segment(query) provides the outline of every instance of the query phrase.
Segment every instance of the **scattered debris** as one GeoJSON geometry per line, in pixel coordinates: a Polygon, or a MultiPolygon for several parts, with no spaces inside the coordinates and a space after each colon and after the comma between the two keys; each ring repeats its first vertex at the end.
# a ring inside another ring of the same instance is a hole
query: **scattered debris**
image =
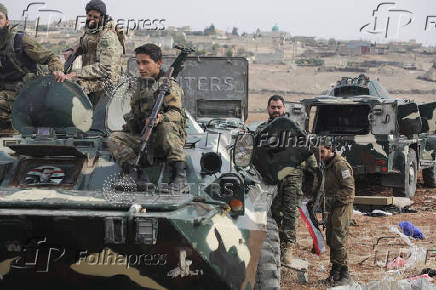
{"type": "Polygon", "coordinates": [[[309,263],[305,260],[304,260],[293,258],[290,264],[286,266],[296,271],[298,280],[300,284],[306,284],[308,281],[308,277],[307,273],[309,265],[309,263]]]}
{"type": "Polygon", "coordinates": [[[421,230],[417,227],[408,221],[402,221],[399,223],[399,227],[402,229],[403,233],[407,236],[412,236],[413,238],[420,239],[424,239],[424,236],[421,230]]]}
{"type": "Polygon", "coordinates": [[[410,198],[404,197],[393,197],[392,200],[392,204],[397,207],[397,208],[402,209],[406,207],[410,207],[412,204],[413,203],[410,198]]]}
{"type": "Polygon", "coordinates": [[[387,264],[387,269],[398,269],[404,267],[405,263],[405,260],[403,258],[399,257],[397,257],[391,262],[387,264]]]}
{"type": "Polygon", "coordinates": [[[364,214],[367,216],[375,217],[388,216],[392,216],[392,213],[389,213],[378,209],[374,209],[371,213],[364,214]]]}
{"type": "Polygon", "coordinates": [[[393,204],[393,198],[388,196],[355,196],[354,203],[354,204],[365,205],[373,205],[382,206],[389,205],[393,204]]]}
{"type": "Polygon", "coordinates": [[[414,290],[426,289],[427,290],[435,290],[436,286],[431,283],[428,278],[422,277],[416,277],[416,279],[408,281],[408,279],[398,280],[397,281],[390,277],[386,277],[385,279],[378,281],[372,281],[365,284],[364,283],[360,284],[356,282],[354,282],[350,285],[343,286],[339,286],[330,288],[332,290],[361,290],[384,289],[389,289],[414,290]]]}
{"type": "Polygon", "coordinates": [[[427,274],[431,277],[435,277],[436,275],[436,270],[434,270],[430,268],[426,268],[422,270],[421,275],[423,274],[427,274]]]}
{"type": "Polygon", "coordinates": [[[297,271],[305,271],[307,272],[309,265],[309,263],[305,260],[294,258],[290,261],[292,262],[288,265],[287,265],[288,267],[297,271]]]}
{"type": "Polygon", "coordinates": [[[410,241],[410,238],[399,231],[399,230],[396,226],[392,226],[390,229],[390,231],[394,233],[399,235],[403,240],[405,242],[411,247],[415,245],[410,241]]]}
{"type": "Polygon", "coordinates": [[[361,215],[359,216],[365,215],[363,213],[358,210],[353,209],[353,216],[354,214],[357,215],[361,215]]]}
{"type": "Polygon", "coordinates": [[[405,206],[405,207],[401,209],[401,213],[417,213],[418,211],[414,209],[412,209],[408,206],[405,206]]]}
{"type": "Polygon", "coordinates": [[[435,280],[432,278],[427,274],[422,274],[424,275],[415,276],[407,279],[408,281],[412,281],[420,279],[426,279],[430,282],[432,282],[435,280]]]}

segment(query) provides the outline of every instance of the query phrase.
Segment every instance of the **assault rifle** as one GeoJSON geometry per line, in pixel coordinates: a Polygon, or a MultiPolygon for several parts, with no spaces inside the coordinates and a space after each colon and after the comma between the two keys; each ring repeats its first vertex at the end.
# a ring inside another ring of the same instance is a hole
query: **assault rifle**
{"type": "Polygon", "coordinates": [[[75,61],[79,54],[78,55],[78,51],[74,51],[76,52],[73,52],[69,58],[64,64],[64,74],[67,74],[71,69],[73,62],[75,61]]]}
{"type": "Polygon", "coordinates": [[[314,226],[319,229],[319,226],[322,225],[325,230],[326,219],[325,206],[325,199],[324,182],[323,169],[324,165],[321,160],[319,148],[315,148],[314,151],[314,155],[317,161],[318,165],[317,181],[317,185],[316,189],[312,193],[312,199],[308,202],[307,206],[309,213],[310,218],[314,226]],[[322,219],[320,222],[317,218],[316,215],[319,210],[322,214],[322,219]]]}
{"type": "Polygon", "coordinates": [[[152,109],[151,115],[149,116],[149,120],[148,125],[143,127],[141,134],[142,143],[137,157],[135,163],[135,168],[139,169],[143,156],[145,156],[148,164],[151,166],[153,161],[150,153],[149,152],[150,149],[149,140],[153,130],[154,124],[157,119],[165,97],[168,93],[170,89],[170,79],[171,77],[175,78],[183,68],[183,64],[185,59],[190,53],[194,52],[194,49],[179,46],[175,46],[175,48],[180,50],[180,52],[167,72],[166,71],[163,77],[163,82],[158,89],[158,94],[152,109]]]}

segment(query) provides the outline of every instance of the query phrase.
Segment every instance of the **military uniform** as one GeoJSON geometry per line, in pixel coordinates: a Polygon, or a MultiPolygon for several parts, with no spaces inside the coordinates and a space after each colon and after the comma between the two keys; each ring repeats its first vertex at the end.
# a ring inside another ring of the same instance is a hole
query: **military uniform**
{"type": "Polygon", "coordinates": [[[57,71],[63,71],[63,66],[59,58],[52,52],[43,48],[39,45],[29,36],[25,36],[23,32],[18,32],[12,29],[5,30],[5,37],[0,37],[0,128],[6,128],[10,127],[10,116],[17,92],[27,81],[31,80],[36,76],[37,70],[37,64],[48,65],[48,69],[52,72],[57,71]]]}
{"type": "Polygon", "coordinates": [[[95,29],[86,28],[84,34],[80,40],[80,47],[79,51],[82,56],[82,69],[77,74],[79,84],[88,95],[94,106],[98,103],[100,96],[104,93],[104,89],[108,87],[110,90],[110,85],[116,82],[121,74],[122,70],[121,65],[121,57],[124,51],[123,44],[119,38],[120,31],[118,31],[113,21],[110,18],[105,24],[95,29]]]}
{"type": "Polygon", "coordinates": [[[355,192],[355,188],[352,168],[346,160],[341,156],[335,154],[326,164],[324,170],[324,186],[326,197],[329,202],[330,207],[327,221],[326,234],[327,243],[330,248],[330,261],[333,265],[332,269],[344,272],[340,275],[348,275],[347,260],[347,255],[346,244],[349,232],[349,226],[352,215],[355,192]]]}
{"type": "Polygon", "coordinates": [[[273,200],[272,209],[273,216],[281,227],[280,231],[283,241],[294,243],[296,242],[296,233],[298,222],[298,218],[299,214],[298,209],[301,205],[303,197],[302,185],[304,173],[305,171],[313,175],[317,170],[318,166],[317,162],[313,154],[296,167],[287,167],[282,169],[278,174],[278,178],[279,182],[278,187],[278,196],[273,200]]]}
{"type": "MultiPolygon", "coordinates": [[[[278,174],[278,194],[274,199],[271,208],[272,215],[279,226],[280,236],[281,242],[290,243],[296,243],[296,230],[298,222],[298,209],[301,205],[303,194],[302,187],[304,171],[314,174],[317,170],[318,166],[317,162],[313,154],[296,167],[284,167],[278,174]]],[[[269,119],[268,122],[261,123],[256,129],[256,134],[260,133],[273,119],[269,119]]]]}
{"type": "MultiPolygon", "coordinates": [[[[165,96],[163,107],[161,111],[162,116],[159,121],[159,124],[154,128],[151,136],[154,156],[169,162],[185,162],[185,154],[183,150],[186,136],[187,118],[182,103],[184,94],[183,91],[174,79],[170,79],[170,92],[165,96]]],[[[131,112],[124,116],[130,133],[122,132],[113,133],[109,138],[109,147],[118,164],[122,166],[126,163],[134,165],[140,147],[141,141],[139,134],[142,129],[145,125],[145,119],[150,116],[153,105],[157,96],[158,89],[163,80],[156,81],[150,82],[150,79],[138,79],[136,90],[131,100],[131,112]]]]}

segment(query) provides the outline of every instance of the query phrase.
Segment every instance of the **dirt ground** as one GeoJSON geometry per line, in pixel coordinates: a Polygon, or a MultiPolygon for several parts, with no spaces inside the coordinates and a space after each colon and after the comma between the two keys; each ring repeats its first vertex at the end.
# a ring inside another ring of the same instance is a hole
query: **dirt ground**
{"type": "MultiPolygon", "coordinates": [[[[342,77],[356,77],[361,73],[345,72],[318,72],[316,67],[300,67],[293,65],[274,65],[250,64],[249,69],[249,115],[247,123],[264,120],[268,118],[265,112],[268,98],[274,94],[279,94],[283,96],[286,101],[292,101],[297,102],[302,99],[313,97],[324,94],[342,77]]],[[[378,80],[394,97],[401,98],[413,99],[417,102],[429,102],[436,101],[436,82],[431,82],[419,79],[417,78],[424,74],[426,69],[432,65],[433,58],[429,57],[418,57],[411,55],[404,55],[395,54],[388,56],[337,57],[325,58],[326,65],[333,65],[340,66],[350,61],[378,60],[403,61],[406,59],[414,60],[417,64],[418,70],[414,71],[405,70],[398,67],[382,66],[373,68],[369,68],[365,75],[374,80],[378,80]]]]}
{"type": "MultiPolygon", "coordinates": [[[[419,275],[424,268],[436,269],[436,189],[423,188],[420,182],[416,193],[412,200],[411,208],[417,210],[417,213],[400,213],[384,217],[372,217],[353,214],[355,225],[350,227],[350,236],[347,244],[350,272],[353,281],[361,283],[380,280],[390,275],[385,266],[399,255],[406,256],[409,250],[409,246],[395,234],[390,231],[391,226],[397,226],[400,221],[409,221],[420,228],[424,234],[425,240],[411,240],[414,244],[427,250],[427,262],[417,264],[408,270],[402,270],[397,274],[390,274],[394,279],[398,280],[419,275]],[[378,241],[382,237],[388,237],[378,241]]],[[[309,261],[308,283],[304,285],[299,284],[295,271],[282,267],[282,289],[328,289],[321,285],[318,281],[327,277],[329,272],[329,249],[319,257],[311,253],[312,239],[300,218],[298,227],[296,257],[309,261]]],[[[379,189],[383,195],[390,195],[389,189],[381,187],[373,187],[375,195],[379,189]]]]}

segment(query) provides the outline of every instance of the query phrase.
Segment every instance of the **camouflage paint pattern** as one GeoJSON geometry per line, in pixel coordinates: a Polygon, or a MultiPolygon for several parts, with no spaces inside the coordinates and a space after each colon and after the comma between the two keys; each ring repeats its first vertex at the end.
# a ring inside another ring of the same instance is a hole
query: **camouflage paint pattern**
{"type": "MultiPolygon", "coordinates": [[[[365,177],[371,174],[381,175],[381,185],[400,187],[404,184],[404,179],[400,174],[405,165],[410,147],[417,151],[418,170],[432,166],[435,157],[431,157],[435,148],[431,128],[434,128],[434,111],[436,107],[433,103],[417,106],[412,100],[405,100],[395,99],[386,94],[381,95],[362,95],[345,97],[325,96],[302,100],[301,102],[304,106],[303,110],[307,117],[305,122],[307,130],[309,128],[309,113],[313,107],[330,106],[335,106],[342,108],[341,106],[352,106],[365,105],[369,107],[370,112],[368,118],[370,122],[369,132],[357,134],[326,134],[334,137],[334,144],[336,151],[342,154],[352,166],[355,176],[365,177]]],[[[382,91],[379,83],[377,84],[378,92],[382,91]]],[[[292,110],[288,109],[291,115],[297,116],[292,110]]],[[[293,108],[289,103],[287,108],[293,108]]]]}

